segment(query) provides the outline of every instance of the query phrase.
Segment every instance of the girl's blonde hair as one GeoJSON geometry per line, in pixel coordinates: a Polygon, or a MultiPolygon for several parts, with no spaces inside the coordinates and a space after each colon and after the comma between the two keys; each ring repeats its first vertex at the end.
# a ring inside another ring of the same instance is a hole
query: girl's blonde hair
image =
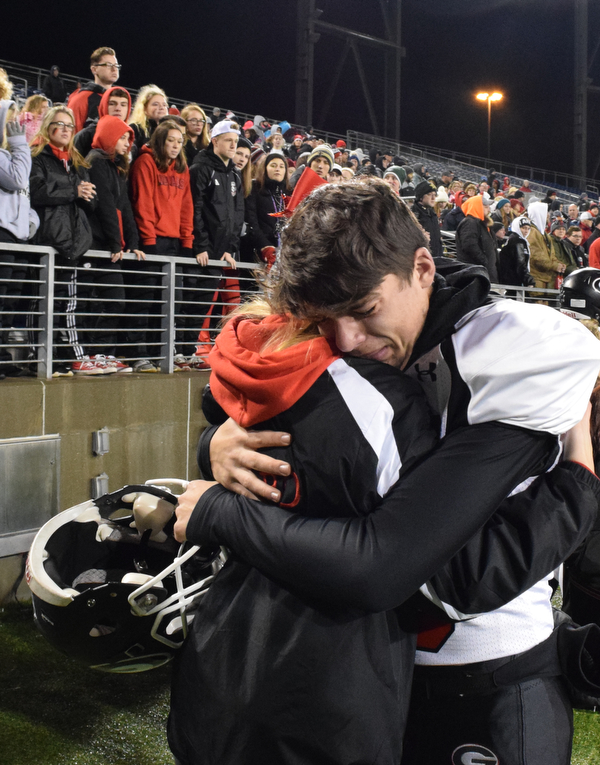
{"type": "Polygon", "coordinates": [[[191,111],[198,111],[201,113],[204,120],[204,126],[202,131],[198,138],[201,149],[206,149],[211,142],[208,121],[204,111],[197,103],[189,103],[182,109],[181,116],[186,122],[191,111]]]}
{"type": "MultiPolygon", "coordinates": [[[[73,112],[67,107],[63,105],[58,105],[49,109],[43,120],[38,133],[35,139],[35,145],[32,146],[31,151],[33,157],[38,156],[47,145],[51,143],[49,132],[50,123],[56,120],[57,114],[67,114],[75,126],[75,120],[73,112]]],[[[75,130],[73,130],[66,150],[73,165],[77,169],[82,167],[86,168],[91,167],[75,147],[73,143],[75,130]]]]}
{"type": "Polygon", "coordinates": [[[13,91],[13,86],[11,82],[5,69],[0,68],[0,100],[7,100],[11,99],[13,91]]]}
{"type": "MultiPolygon", "coordinates": [[[[321,336],[316,323],[312,321],[294,318],[290,315],[286,315],[286,324],[274,332],[260,351],[263,352],[283,350],[308,340],[312,340],[321,336]]],[[[245,319],[259,321],[267,317],[278,313],[264,297],[257,297],[243,303],[231,313],[223,323],[238,317],[245,319]]]]}
{"type": "Polygon", "coordinates": [[[148,103],[154,96],[159,95],[163,96],[168,103],[166,94],[162,89],[155,85],[149,84],[140,89],[132,110],[129,125],[137,124],[148,137],[150,132],[149,120],[145,110],[148,103]]]}
{"type": "Polygon", "coordinates": [[[43,95],[38,94],[29,97],[26,101],[21,111],[22,114],[28,112],[35,115],[40,114],[44,106],[49,106],[48,99],[43,95]]]}

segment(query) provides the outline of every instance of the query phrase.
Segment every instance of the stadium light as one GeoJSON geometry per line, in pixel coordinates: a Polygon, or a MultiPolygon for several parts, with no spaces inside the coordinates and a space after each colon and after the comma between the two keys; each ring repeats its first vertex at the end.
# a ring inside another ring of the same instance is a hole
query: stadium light
{"type": "Polygon", "coordinates": [[[483,92],[476,94],[476,99],[482,102],[487,102],[488,112],[488,128],[487,137],[488,141],[487,146],[487,158],[491,159],[491,103],[499,101],[503,98],[503,94],[499,92],[494,92],[490,94],[486,92],[483,92]]]}

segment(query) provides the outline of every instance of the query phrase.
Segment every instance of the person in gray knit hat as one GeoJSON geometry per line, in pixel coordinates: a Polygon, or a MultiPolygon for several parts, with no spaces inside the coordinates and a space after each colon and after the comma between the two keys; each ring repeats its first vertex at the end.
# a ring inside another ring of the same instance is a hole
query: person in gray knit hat
{"type": "MultiPolygon", "coordinates": [[[[324,144],[318,146],[312,150],[307,159],[305,167],[309,167],[320,177],[327,180],[335,161],[333,151],[330,146],[324,144]]],[[[291,181],[292,188],[295,186],[305,168],[301,167],[296,170],[292,176],[291,181]]]]}

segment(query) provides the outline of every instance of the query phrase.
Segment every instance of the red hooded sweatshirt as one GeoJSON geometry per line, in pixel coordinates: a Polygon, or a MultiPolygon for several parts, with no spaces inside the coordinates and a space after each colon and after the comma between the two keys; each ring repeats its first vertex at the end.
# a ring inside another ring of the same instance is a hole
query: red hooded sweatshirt
{"type": "Polygon", "coordinates": [[[228,322],[218,337],[209,358],[212,371],[210,382],[212,395],[226,413],[242,426],[247,428],[277,415],[288,409],[305,394],[320,376],[341,354],[335,351],[324,337],[302,342],[282,350],[261,351],[274,332],[286,325],[285,317],[274,315],[259,321],[237,317],[228,322]]]}
{"type": "MultiPolygon", "coordinates": [[[[92,149],[101,149],[109,155],[112,161],[115,161],[115,144],[124,134],[129,133],[129,145],[128,150],[130,150],[134,140],[134,134],[133,129],[122,120],[115,116],[103,115],[98,121],[92,144],[92,149]]],[[[123,227],[122,214],[121,209],[115,209],[118,220],[122,249],[126,246],[123,227]]]]}
{"type": "Polygon", "coordinates": [[[190,186],[189,171],[187,166],[183,173],[177,173],[173,162],[164,173],[159,171],[150,147],[144,145],[130,172],[133,211],[143,245],[155,245],[157,236],[181,239],[183,248],[191,248],[193,241],[193,204],[190,186]]]}
{"type": "Polygon", "coordinates": [[[100,101],[98,108],[98,116],[101,118],[108,115],[108,102],[112,93],[117,90],[125,92],[127,94],[128,102],[128,106],[127,115],[125,116],[125,120],[129,119],[131,111],[131,97],[129,93],[125,88],[118,86],[114,86],[105,91],[100,101]]]}

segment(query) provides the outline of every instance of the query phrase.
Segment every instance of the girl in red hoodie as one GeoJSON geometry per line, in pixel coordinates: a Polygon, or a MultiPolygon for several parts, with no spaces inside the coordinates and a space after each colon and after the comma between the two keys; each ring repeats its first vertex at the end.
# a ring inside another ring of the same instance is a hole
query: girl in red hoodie
{"type": "MultiPolygon", "coordinates": [[[[190,187],[189,174],[183,149],[183,136],[180,128],[175,122],[168,120],[158,125],[147,145],[143,146],[131,169],[131,196],[134,215],[140,233],[142,249],[147,253],[174,256],[191,252],[193,237],[193,205],[190,187]]],[[[155,273],[158,269],[156,263],[148,263],[147,270],[133,277],[130,298],[137,300],[151,300],[153,304],[130,302],[130,311],[140,312],[134,320],[137,337],[137,354],[142,357],[134,367],[135,371],[146,372],[159,371],[151,360],[144,358],[153,350],[157,355],[160,351],[159,337],[147,337],[148,318],[141,315],[160,308],[158,292],[159,278],[155,273]]]]}
{"type": "Polygon", "coordinates": [[[167,120],[157,127],[148,145],[143,146],[131,170],[131,192],[134,213],[145,251],[163,255],[180,255],[180,248],[191,249],[193,240],[193,205],[189,180],[189,172],[183,150],[183,138],[181,130],[174,121],[167,120]]]}

